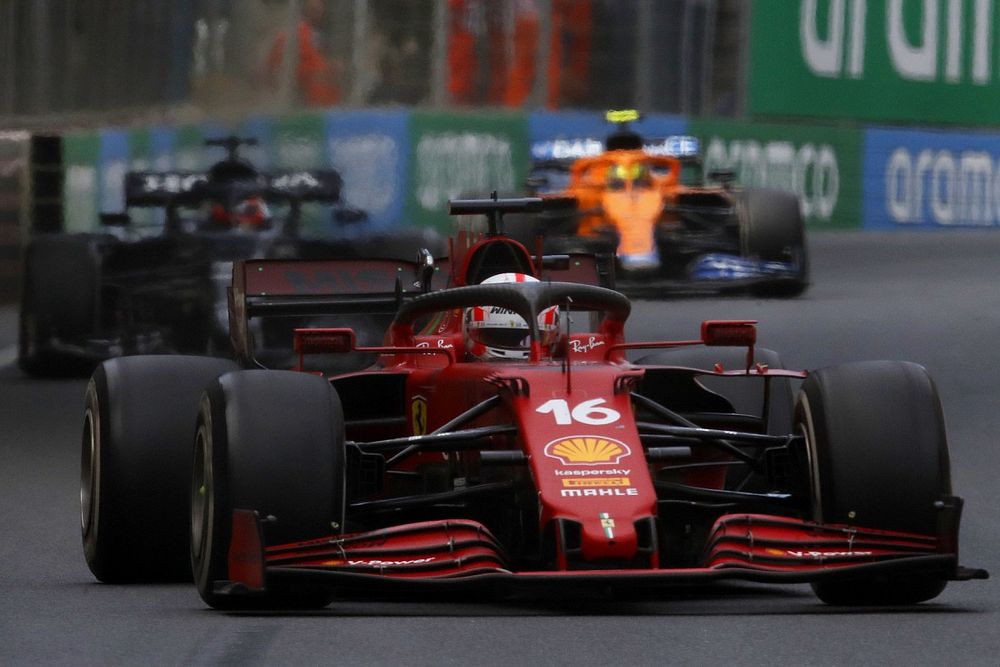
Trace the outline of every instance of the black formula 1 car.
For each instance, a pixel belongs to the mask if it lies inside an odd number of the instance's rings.
[[[957,562],[961,499],[952,494],[944,420],[934,384],[922,366],[898,361],[859,362],[807,372],[784,369],[776,352],[756,347],[756,325],[746,321],[705,321],[691,340],[626,342],[623,333],[631,305],[626,296],[602,286],[597,263],[585,256],[532,256],[523,245],[495,233],[502,213],[538,208],[539,200],[452,201],[453,213],[486,213],[492,220],[486,238],[451,245],[456,252],[443,266],[375,260],[237,261],[232,288],[232,338],[238,362],[187,356],[140,356],[108,360],[98,367],[87,388],[82,447],[82,522],[85,559],[96,578],[109,583],[193,578],[205,603],[219,610],[326,606],[338,595],[470,590],[546,595],[559,589],[647,590],[731,580],[811,584],[819,598],[831,604],[913,604],[936,597],[950,581],[987,577]],[[360,346],[352,328],[298,328],[293,332],[298,360],[292,370],[261,369],[251,332],[253,320],[374,311],[394,313],[381,346]],[[324,359],[369,354],[373,362],[343,374],[322,373]],[[508,355],[483,354],[482,345],[506,347]]]
[[[629,294],[643,296],[669,292],[746,291],[768,296],[795,296],[807,289],[809,273],[803,220],[796,196],[782,191],[731,187],[732,174],[714,174],[724,185],[706,185],[702,178],[696,137],[674,136],[652,142],[629,129],[627,123],[639,118],[636,112],[615,112],[608,117],[624,125],[603,141],[591,139],[545,141],[532,147],[533,162],[528,180],[529,193],[550,199],[544,213],[520,222],[519,235],[543,235],[545,252],[591,251],[614,259],[618,287]]]
[[[210,353],[229,350],[226,295],[234,259],[341,256],[413,256],[414,248],[437,241],[419,232],[379,237],[372,235],[342,240],[301,232],[304,215],[320,217],[320,228],[365,222],[365,213],[348,207],[341,198],[342,177],[334,170],[306,170],[264,173],[236,154],[240,145],[254,142],[230,137],[205,143],[227,149],[227,156],[205,172],[128,172],[125,178],[126,213],[102,214],[103,232],[36,235],[26,248],[20,317],[19,366],[26,372],[38,375],[89,372],[97,361],[114,356],[160,352]]]

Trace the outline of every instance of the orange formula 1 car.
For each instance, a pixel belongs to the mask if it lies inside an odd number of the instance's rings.
[[[626,122],[639,119],[634,112],[609,112],[608,119],[624,125],[602,142],[594,139],[549,141],[532,146],[534,161],[528,183],[531,194],[553,199],[545,214],[528,224],[530,234],[544,237],[545,252],[587,251],[615,256],[619,287],[634,294],[638,288],[725,289],[750,288],[759,293],[786,296],[801,294],[809,282],[803,220],[795,196],[781,191],[731,188],[726,174],[713,175],[726,183],[721,186],[706,185],[701,180],[697,138],[682,135],[650,142],[629,129]]]

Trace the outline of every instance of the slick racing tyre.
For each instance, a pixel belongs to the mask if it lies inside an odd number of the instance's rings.
[[[19,319],[18,364],[23,372],[37,376],[84,375],[93,369],[94,364],[52,348],[53,340],[79,344],[93,333],[96,325],[101,267],[101,245],[109,242],[109,237],[88,234],[70,235],[51,234],[37,237],[26,249]]]
[[[749,259],[790,263],[798,267],[795,275],[775,282],[762,283],[757,290],[762,296],[795,296],[800,294],[808,287],[809,272],[803,220],[798,200],[795,196],[785,191],[749,189],[741,194],[740,242],[742,255]]]
[[[233,362],[220,359],[172,356],[137,356],[106,360],[95,370],[86,391],[81,463],[81,524],[85,560],[97,580],[108,583],[192,580],[187,551],[188,525],[188,487],[191,474],[191,445],[201,392],[214,377],[237,368]]]
[[[811,477],[811,518],[818,522],[931,535],[937,534],[935,502],[951,493],[950,470],[943,415],[935,385],[923,367],[911,363],[888,361],[850,363],[815,371],[804,382],[796,406],[796,427],[805,437]],[[813,588],[818,597],[829,604],[852,605],[877,604],[913,604],[934,598],[946,587],[946,573],[921,573],[908,575],[813,583]]]
[[[199,593],[208,606],[219,609],[282,608],[316,608],[326,606],[332,598],[314,587],[300,590],[270,589],[263,595],[224,594],[217,590],[217,583],[228,581],[228,559],[234,509],[251,510],[268,519],[262,530],[265,544],[275,545],[333,534],[342,530],[345,506],[344,420],[339,397],[328,381],[319,376],[289,371],[252,370],[226,374],[210,384],[202,398],[195,437],[194,468],[191,483],[190,559]]]

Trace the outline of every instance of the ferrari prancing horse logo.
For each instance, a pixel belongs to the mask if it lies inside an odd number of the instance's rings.
[[[419,394],[412,397],[411,408],[411,423],[413,435],[425,435],[427,432],[427,399]]]

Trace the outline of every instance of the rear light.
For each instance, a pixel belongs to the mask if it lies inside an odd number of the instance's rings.
[[[707,346],[741,346],[750,347],[756,344],[756,321],[719,320],[703,321],[701,329],[701,336],[703,344]]]

